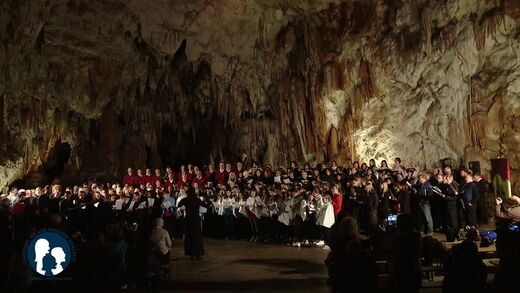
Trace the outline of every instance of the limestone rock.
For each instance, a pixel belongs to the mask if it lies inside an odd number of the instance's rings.
[[[0,129],[1,186],[5,186],[17,178],[42,171],[56,142],[67,142],[72,152],[64,170],[76,176],[109,179],[118,177],[127,165],[157,167],[192,160],[199,163],[215,160],[247,158],[277,165],[293,160],[315,162],[334,159],[342,163],[352,160],[387,159],[399,156],[407,162],[413,159],[428,167],[438,165],[441,159],[450,158],[457,162],[480,160],[485,170],[489,170],[489,159],[503,155],[511,160],[516,191],[520,188],[520,110],[519,31],[520,5],[514,0],[492,1],[453,0],[328,0],[324,1],[262,0],[203,0],[180,1],[164,0],[130,1],[45,0],[21,1],[7,0],[0,5],[1,46],[0,51]]]

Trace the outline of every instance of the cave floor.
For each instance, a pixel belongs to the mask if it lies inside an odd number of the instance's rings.
[[[254,243],[241,240],[222,240],[207,238],[204,239],[206,255],[201,261],[192,261],[184,255],[183,241],[175,240],[171,266],[171,282],[162,286],[162,292],[235,292],[239,291],[260,292],[331,292],[326,284],[327,272],[324,262],[328,251],[320,248],[296,248],[283,245],[277,245]],[[437,284],[430,284],[438,288],[423,288],[420,292],[441,292],[438,281]]]
[[[192,261],[184,255],[183,241],[175,241],[172,259],[172,272],[171,276],[172,282],[168,289],[177,292],[205,292],[209,291],[216,292],[249,291],[254,292],[270,292],[274,291],[293,292],[329,292],[326,284],[327,272],[323,261],[329,251],[318,248],[297,248],[281,245],[253,243],[242,240],[221,240],[206,238],[204,240],[206,255],[201,261]]]

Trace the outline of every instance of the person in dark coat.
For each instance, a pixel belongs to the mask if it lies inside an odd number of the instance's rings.
[[[188,189],[188,196],[182,199],[178,204],[178,208],[184,206],[186,210],[186,225],[185,248],[185,255],[190,256],[192,260],[196,259],[200,259],[204,254],[203,240],[202,236],[201,221],[199,210],[201,206],[208,208],[209,204],[206,203],[196,196],[192,188]]]
[[[400,212],[406,214],[411,214],[410,195],[409,189],[407,185],[404,183],[398,183],[397,186],[397,196],[396,196],[398,200],[400,208]]]
[[[462,188],[462,198],[464,202],[465,214],[466,225],[470,227],[476,227],[477,223],[477,204],[479,200],[479,190],[476,184],[473,180],[471,173],[466,176],[466,184]]]
[[[440,186],[441,192],[446,204],[445,214],[446,228],[446,237],[448,242],[452,242],[459,238],[458,234],[461,227],[461,224],[459,220],[459,191],[459,186],[457,182],[453,180],[453,176],[451,175],[444,176],[444,182]]]
[[[431,236],[433,233],[433,221],[431,211],[431,207],[430,203],[433,196],[433,189],[428,177],[426,174],[421,174],[419,177],[419,183],[417,189],[417,198],[418,196],[420,210],[422,211],[423,216],[427,226],[422,228],[426,234]]]
[[[488,210],[488,195],[487,193],[489,188],[489,184],[486,180],[482,178],[480,172],[475,172],[473,176],[476,185],[478,189],[479,199],[477,203],[477,218],[479,224],[488,224],[489,222],[488,220],[490,216]]]
[[[368,182],[366,186],[366,193],[367,197],[366,197],[364,209],[365,221],[366,226],[365,227],[365,233],[369,234],[372,233],[377,224],[378,221],[377,208],[379,204],[379,198],[375,189],[372,183]]]

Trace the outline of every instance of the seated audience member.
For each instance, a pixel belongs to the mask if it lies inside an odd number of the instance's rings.
[[[107,228],[107,240],[106,256],[104,264],[106,281],[107,287],[116,290],[118,290],[124,287],[127,281],[126,262],[127,262],[126,257],[128,246],[123,237],[123,231],[118,225],[109,225]]]
[[[170,249],[172,246],[172,244],[170,236],[167,230],[163,228],[164,222],[162,218],[156,218],[155,221],[155,225],[152,231],[150,239],[152,244],[152,250],[161,258],[161,262],[165,263],[169,263]]]
[[[487,269],[478,253],[478,248],[475,242],[471,240],[465,240],[465,241],[453,247],[452,251],[445,265],[446,273],[443,282],[443,292],[448,293],[471,292],[487,292]]]
[[[440,241],[432,236],[427,236],[422,239],[422,252],[423,260],[422,265],[430,266],[436,263],[440,263],[444,261],[447,255],[447,250]]]
[[[327,259],[329,270],[330,283],[336,292],[377,292],[378,288],[377,269],[374,260],[368,250],[364,248],[361,242],[356,219],[349,217],[345,217],[339,224],[335,233],[331,251]]]
[[[518,282],[520,274],[520,224],[519,219],[520,201],[518,197],[514,196],[503,204],[503,210],[500,209],[501,200],[497,199],[496,215],[497,221],[497,235],[496,244],[497,254],[500,260],[498,267],[492,286],[492,292],[508,293],[518,292]]]
[[[376,263],[371,254],[362,244],[358,236],[348,242],[345,247],[345,256],[339,270],[340,281],[339,284],[340,292],[378,292],[378,280]],[[356,221],[353,221],[353,226],[357,226]]]
[[[520,198],[517,196],[513,196],[504,203],[499,196],[496,200],[495,216],[500,220],[503,220],[515,222],[520,222]]]
[[[13,242],[14,240],[12,236],[13,234],[11,220],[12,222],[12,215],[10,209],[10,202],[9,198],[5,197],[1,197],[0,200],[0,288],[4,286],[8,276],[8,269],[10,257],[13,251]]]
[[[422,281],[422,269],[420,259],[422,246],[420,234],[413,230],[413,223],[409,214],[400,214],[397,219],[397,230],[391,241],[389,256],[389,286],[390,292],[419,292]]]

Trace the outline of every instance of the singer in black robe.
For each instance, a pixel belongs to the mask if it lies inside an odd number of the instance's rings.
[[[202,201],[197,197],[191,188],[188,192],[188,196],[180,201],[178,204],[178,208],[184,206],[186,210],[186,220],[185,251],[185,255],[189,256],[193,259],[200,259],[204,254],[203,240],[202,236],[201,219],[199,210],[201,206],[208,208],[210,205]]]
[[[452,180],[452,176],[446,179],[440,186],[441,191],[446,204],[445,214],[446,228],[445,232],[446,236],[448,242],[452,242],[459,238],[459,229],[461,228],[461,224],[459,218],[459,193],[458,195],[459,186],[457,182]]]

